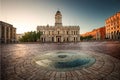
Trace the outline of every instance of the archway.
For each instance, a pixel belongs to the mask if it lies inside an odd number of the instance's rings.
[[[54,37],[52,37],[52,42],[54,42]]]
[[[61,42],[61,36],[57,36],[56,38],[56,42]]]
[[[58,42],[60,42],[60,38],[58,38]]]

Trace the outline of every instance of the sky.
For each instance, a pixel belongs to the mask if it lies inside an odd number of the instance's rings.
[[[54,26],[55,21],[54,17],[57,10],[60,10],[62,14],[62,22],[64,26],[70,26],[68,25],[75,26],[80,26],[80,34],[82,34],[89,31],[92,31],[93,29],[101,27],[105,25],[105,19],[115,14],[115,13],[120,11],[120,0],[0,0],[0,21],[3,21],[11,24],[15,27],[17,28],[17,33],[23,33],[29,31],[36,31],[37,26],[39,25],[39,26],[43,25],[45,26],[48,24],[52,26]]]

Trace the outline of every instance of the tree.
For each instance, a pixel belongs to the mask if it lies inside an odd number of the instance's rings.
[[[34,31],[32,32],[33,31],[25,33],[24,37],[23,35],[21,39],[20,37],[20,41],[23,42],[36,42],[39,38],[40,40],[40,36],[43,34],[39,31],[39,32]]]
[[[43,33],[39,31],[39,33],[38,31],[36,37],[37,35],[37,39],[40,39],[40,37]]]
[[[83,40],[90,40],[94,37],[91,35],[87,35],[89,36],[83,36],[85,37],[81,36],[80,39]]]

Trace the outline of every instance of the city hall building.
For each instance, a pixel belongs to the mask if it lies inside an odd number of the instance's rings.
[[[62,15],[60,11],[57,11],[55,15],[55,26],[48,26],[50,25],[44,26],[37,26],[37,32],[40,32],[38,31],[42,32],[42,34],[40,38],[40,41],[43,42],[76,42],[80,41],[80,36],[79,31],[80,33],[80,27],[78,26],[63,26],[62,23]]]

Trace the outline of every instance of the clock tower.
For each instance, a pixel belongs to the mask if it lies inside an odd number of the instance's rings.
[[[62,15],[60,11],[57,11],[55,15],[55,27],[62,27]]]

